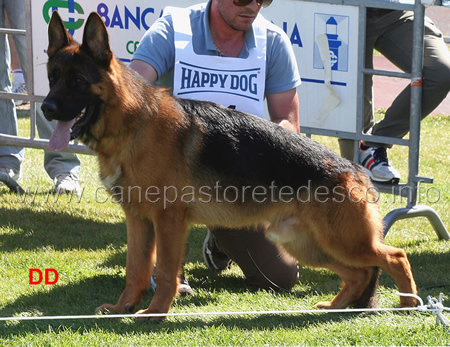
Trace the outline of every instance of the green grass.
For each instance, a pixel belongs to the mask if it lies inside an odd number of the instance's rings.
[[[82,163],[81,182],[84,192],[81,201],[63,196],[58,199],[47,193],[54,187],[43,168],[43,151],[27,148],[23,171],[22,187],[38,193],[34,200],[29,196],[24,199],[9,193],[5,188],[0,188],[0,316],[79,315],[91,314],[96,307],[106,302],[115,303],[125,286],[126,231],[123,214],[119,206],[108,199],[98,179],[95,156],[81,156]],[[450,345],[450,333],[441,327],[436,327],[434,315],[420,313],[402,314],[390,312],[370,315],[364,314],[292,314],[171,317],[161,323],[152,323],[128,319],[25,321],[0,322],[0,345],[93,345],[377,345]],[[268,310],[310,310],[315,302],[331,299],[339,290],[339,278],[327,271],[300,267],[300,279],[290,294],[258,290],[248,287],[239,268],[235,266],[219,274],[208,270],[202,261],[201,248],[205,230],[202,226],[194,226],[189,238],[191,249],[187,259],[186,272],[195,293],[194,297],[176,298],[171,312],[263,311]],[[435,231],[425,218],[414,218],[395,222],[386,239],[386,243],[405,249],[408,254],[421,297],[444,295],[444,305],[450,307],[450,242],[438,241]],[[434,177],[435,183],[425,186],[421,193],[421,198],[431,200],[428,204],[436,210],[448,228],[450,219],[449,212],[449,116],[431,116],[422,122],[421,175]],[[59,281],[55,286],[28,285],[28,272],[30,268],[55,268],[59,273]],[[379,292],[380,306],[390,308],[398,303],[395,284],[390,276],[382,274]],[[396,145],[389,153],[390,159],[403,175],[407,174],[407,149]],[[384,214],[407,204],[399,198],[383,194],[380,202]],[[333,148],[337,148],[336,139],[313,137]],[[28,120],[20,117],[20,129],[27,129]],[[149,293],[140,308],[148,306],[153,294]]]

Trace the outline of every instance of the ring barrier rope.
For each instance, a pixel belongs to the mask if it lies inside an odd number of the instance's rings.
[[[335,313],[364,313],[375,312],[416,311],[436,315],[436,325],[442,324],[448,331],[450,320],[443,315],[443,311],[450,311],[450,307],[444,307],[443,302],[443,294],[441,293],[438,299],[427,296],[428,304],[424,305],[423,301],[418,295],[396,292],[401,296],[408,296],[416,298],[419,302],[418,307],[386,308],[337,309],[286,310],[250,311],[211,312],[197,312],[175,313],[160,313],[138,314],[104,314],[82,315],[43,316],[28,316],[0,317],[0,321],[26,321],[49,320],[68,320],[91,319],[106,319],[129,318],[136,318],[140,319],[145,318],[182,317],[193,316],[222,316],[253,315],[270,315],[293,314],[312,314]]]

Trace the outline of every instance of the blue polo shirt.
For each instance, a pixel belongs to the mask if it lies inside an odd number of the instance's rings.
[[[266,72],[265,87],[266,94],[273,94],[283,92],[297,87],[301,82],[295,57],[290,40],[282,30],[274,25],[270,25],[267,34]],[[173,87],[173,68],[175,61],[174,31],[172,17],[168,14],[158,19],[143,36],[133,58],[147,62],[155,68],[159,77],[158,83],[169,87]],[[213,41],[209,26],[209,15],[210,1],[206,6],[200,7],[196,6],[190,10],[190,18],[193,35],[192,42],[195,53],[199,55],[217,55],[217,50]],[[238,58],[247,59],[250,50],[255,47],[256,43],[252,28],[245,33],[245,44]]]

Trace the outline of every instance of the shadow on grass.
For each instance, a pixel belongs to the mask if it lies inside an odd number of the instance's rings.
[[[80,217],[75,217],[63,211],[65,210],[51,212],[26,208],[18,210],[0,208],[0,228],[6,228],[10,226],[21,231],[9,234],[4,232],[0,237],[0,241],[3,251],[12,252],[20,248],[24,250],[32,250],[40,248],[44,246],[51,246],[56,250],[73,249],[71,248],[93,250],[105,248],[108,244],[120,248],[126,243],[126,228],[124,223],[114,223],[98,222]]]
[[[7,227],[11,225],[20,232],[0,235],[0,242],[5,252],[12,252],[18,247],[31,250],[49,245],[58,250],[80,248],[94,250],[103,249],[110,245],[120,247],[126,243],[125,223],[113,223],[98,222],[73,216],[63,211],[55,212],[36,211],[25,208],[19,211],[0,208],[0,227]],[[297,328],[320,322],[338,322],[352,319],[357,314],[319,314],[228,316],[212,316],[206,319],[202,317],[172,318],[160,324],[122,319],[31,321],[0,323],[0,335],[4,336],[48,331],[50,325],[54,330],[86,331],[102,329],[124,335],[133,332],[170,332],[184,329],[220,326],[230,330],[235,328],[264,330]],[[21,297],[0,309],[0,317],[6,317],[21,314],[50,316],[55,315],[80,315],[93,314],[95,307],[105,303],[115,303],[124,289],[125,279],[118,270],[117,274],[101,275],[76,283],[63,286],[55,285],[52,289]],[[176,298],[176,306],[191,306],[194,313],[196,307],[204,307],[219,300],[217,293],[223,290],[233,293],[241,293],[257,290],[249,288],[244,278],[225,273],[220,274],[199,265],[188,271],[189,282],[194,289],[202,290],[202,294],[191,298]],[[450,281],[447,267],[450,262],[450,254],[439,254],[431,252],[414,253],[409,256],[421,296],[431,295],[436,297],[442,288],[428,288],[432,286],[448,285]],[[302,282],[309,283],[312,291],[319,291],[326,294],[337,293],[340,280],[334,275],[301,267],[300,276]],[[202,261],[201,248],[205,230],[199,226],[197,230],[192,230],[189,240],[191,250],[188,258],[190,262]],[[118,251],[101,265],[111,267],[125,264],[125,252]],[[395,284],[391,277],[385,274],[381,279],[381,284],[390,291],[395,289]],[[147,307],[154,294],[150,293],[141,303],[140,308]],[[313,295],[308,291],[294,291],[293,295],[299,298],[306,295]],[[430,276],[436,269],[438,275]]]
[[[50,326],[55,331],[91,331],[105,330],[119,334],[130,334],[130,332],[166,332],[177,331],[187,328],[200,328],[220,326],[226,329],[238,328],[251,330],[256,329],[267,330],[285,328],[296,328],[316,322],[337,321],[344,320],[356,315],[321,314],[315,315],[310,314],[304,315],[273,315],[213,315],[206,319],[200,316],[173,318],[164,321],[159,324],[145,320],[134,320],[126,318],[46,320],[0,322],[0,335],[4,336],[41,332],[48,332]],[[10,317],[15,315],[30,316],[92,315],[96,307],[104,303],[115,303],[122,292],[125,281],[123,277],[118,275],[101,275],[76,284],[64,286],[55,286],[48,292],[44,292],[22,297],[0,309],[0,317]],[[204,295],[187,298],[177,298],[177,306],[188,305],[194,307],[200,307],[217,301],[217,295],[213,292]],[[239,281],[228,282],[227,291],[233,292],[233,288],[240,288],[236,291],[247,291]],[[147,307],[153,296],[152,292],[143,299],[139,308]],[[209,289],[218,291],[221,287],[213,287],[219,282],[212,281]],[[226,280],[220,282],[220,286],[226,284]],[[62,310],[61,307],[68,307],[67,311]]]
[[[308,328],[317,324],[334,323],[351,320],[359,315],[353,314],[330,314],[319,313],[315,314],[267,315],[216,316],[207,322],[201,318],[190,317],[160,322],[151,322],[146,320],[116,319],[69,320],[65,321],[23,322],[14,325],[14,329],[0,325],[0,333],[4,338],[14,340],[16,336],[53,332],[57,334],[97,334],[101,332],[102,338],[107,332],[116,335],[121,335],[125,338],[129,338],[131,334],[162,334],[169,339],[171,334],[178,334],[185,331],[187,335],[185,339],[189,339],[189,331],[195,330],[206,331],[215,327],[220,327],[220,330],[232,332],[237,329],[241,331],[278,331],[282,329],[296,331],[303,328]],[[197,344],[193,340],[193,345]]]
[[[42,291],[20,297],[13,302],[0,309],[0,317],[6,317],[27,312],[46,316],[59,315],[80,315],[93,314],[95,308],[105,303],[115,304],[125,287],[125,278],[119,270],[115,274],[99,275],[73,284],[63,285],[57,284],[51,287],[41,287]],[[194,283],[207,283],[207,286],[197,287],[193,285],[194,291],[199,290],[193,297],[176,297],[176,306],[201,307],[218,301],[218,292],[225,291],[229,293],[256,293],[260,290],[256,288],[248,288],[244,279],[223,276],[209,273],[203,277],[199,277]],[[144,297],[138,308],[147,308],[153,296],[153,291],[149,288],[148,295]],[[300,297],[311,293],[294,292],[292,293],[280,293],[277,295]],[[200,273],[195,271],[196,276]],[[206,272],[211,270],[202,270]]]
[[[243,330],[266,330],[306,328],[312,324],[347,321],[363,314],[327,314],[318,312],[317,314],[285,314],[223,315],[180,317],[171,318],[159,324],[146,321],[137,321],[117,318],[105,319],[59,320],[8,322],[0,324],[0,335],[8,336],[48,331],[50,326],[55,332],[61,331],[77,333],[77,331],[90,332],[107,331],[125,335],[132,333],[169,333],[191,328],[206,329],[219,326],[230,331],[236,328]],[[0,309],[0,317],[7,317],[15,315],[41,315],[45,316],[66,315],[92,315],[96,307],[104,303],[116,303],[125,285],[125,279],[118,270],[117,274],[101,275],[77,283],[64,286],[55,285],[51,290],[21,297]],[[219,292],[239,293],[252,292],[243,278],[218,273],[202,267],[196,267],[188,273],[190,282],[194,289],[200,291],[193,297],[177,298],[174,304],[178,307],[186,306],[193,312],[202,307],[219,302]],[[421,265],[415,275],[419,286],[419,294],[435,296],[443,288],[430,289],[425,289],[429,284],[429,272],[422,267],[432,267],[441,256],[430,252],[411,256],[411,263]],[[327,294],[337,293],[339,281],[336,276],[305,268],[301,268],[301,281],[310,281],[315,284],[313,290]],[[394,291],[395,285],[390,276],[384,275],[381,280],[381,285],[390,292]],[[283,293],[278,295],[294,296],[300,300],[303,295],[312,296],[312,292],[295,291],[291,294]],[[153,296],[152,291],[144,298],[138,309],[147,307]],[[439,283],[449,279],[440,278]]]
[[[0,323],[0,335],[13,337],[22,334],[41,332],[48,332],[50,326],[53,331],[94,333],[100,330],[126,335],[133,333],[169,333],[191,328],[206,329],[219,326],[230,331],[236,328],[243,330],[269,330],[306,328],[312,324],[347,321],[365,314],[339,314],[321,313],[315,314],[267,314],[235,315],[213,315],[207,316],[173,317],[159,324],[143,320],[136,321],[128,318],[76,319],[58,320],[7,322]],[[104,303],[116,303],[125,285],[125,279],[119,270],[117,274],[101,275],[73,284],[62,286],[55,285],[49,290],[21,297],[0,309],[0,317],[10,317],[15,315],[50,316],[73,315],[92,315],[96,307]],[[189,307],[189,312],[204,311],[199,308],[216,303],[221,299],[219,293],[223,291],[233,293],[257,292],[259,290],[249,288],[244,278],[218,273],[205,268],[197,267],[189,271],[188,276],[196,294],[192,297],[180,297],[175,300],[176,307]],[[318,272],[310,269],[302,268],[301,273],[303,280],[310,280],[318,285],[312,289],[326,294],[337,293],[339,281],[336,276]],[[302,296],[310,296],[314,293],[294,289],[293,293],[279,293],[279,295],[302,300]],[[153,292],[149,289],[149,294],[144,298],[137,309],[147,308],[153,296]],[[427,261],[433,261],[431,256]]]

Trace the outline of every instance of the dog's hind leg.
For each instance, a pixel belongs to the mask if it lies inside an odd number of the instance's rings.
[[[363,308],[372,308],[377,306],[375,288],[376,290],[376,283],[371,283],[373,278],[374,270],[373,268],[356,268],[348,266],[335,262],[324,266],[337,274],[342,280],[342,287],[340,292],[329,302],[320,302],[315,305],[315,307],[329,309],[342,309],[351,306]],[[364,301],[360,299],[364,297]]]
[[[372,267],[372,274],[369,282],[362,294],[358,299],[350,305],[354,308],[378,308],[377,295],[377,291],[379,279],[381,273],[381,269],[377,267]]]
[[[397,284],[399,292],[406,293],[417,294],[416,285],[411,271],[411,267],[405,252],[403,250],[378,242],[376,252],[377,256],[374,260],[374,263],[385,271],[394,279]],[[418,303],[416,298],[402,296],[400,299],[400,303],[399,307],[416,307]]]
[[[417,292],[410,265],[405,252],[403,250],[393,247],[385,245],[380,241],[375,244],[373,248],[367,248],[362,245],[363,253],[358,254],[354,252],[345,257],[345,261],[355,266],[362,266],[379,267],[389,274],[395,281],[400,292],[416,294]],[[417,307],[417,299],[410,297],[401,297],[399,307]],[[344,260],[343,257],[339,260]]]
[[[374,282],[375,275],[372,271],[373,268],[380,268],[389,274],[396,282],[400,292],[416,294],[417,292],[410,265],[405,252],[403,250],[383,244],[381,240],[367,240],[367,242],[360,239],[353,249],[350,251],[344,247],[333,247],[333,249],[328,249],[332,254],[333,257],[343,264],[346,263],[349,268],[354,270],[354,275],[341,267],[334,264],[330,266],[326,265],[325,266],[340,276],[344,282],[343,291],[353,276],[357,276],[356,274],[363,269],[368,273],[369,284],[373,282],[376,286],[376,281]],[[401,297],[400,303],[400,307],[415,307],[417,304],[417,300],[411,297]],[[354,304],[360,306],[357,301]]]
[[[392,276],[401,292],[416,294],[416,287],[405,251],[385,245],[382,240],[382,220],[378,212],[377,207],[364,201],[356,203],[346,201],[340,204],[330,205],[327,218],[324,218],[324,208],[312,208],[307,211],[309,215],[304,214],[300,220],[304,223],[295,239],[286,241],[283,245],[300,263],[316,267],[325,267],[339,275],[343,281],[342,291],[330,303],[319,303],[318,307],[341,308],[352,305],[361,307],[366,304],[370,307],[373,303],[378,274],[374,272],[374,268],[380,268]],[[401,307],[415,307],[417,303],[415,298],[408,297],[402,297],[400,303]]]
[[[134,312],[135,308],[141,301],[142,297],[146,295],[150,280],[150,271],[153,267],[152,264],[155,247],[155,235],[153,225],[150,221],[135,216],[129,211],[124,208],[126,214],[127,234],[127,245],[126,276],[126,286],[116,305],[104,304],[96,309],[97,312],[112,312],[116,313],[123,312]]]
[[[379,270],[371,267],[360,267],[345,265],[341,262],[337,260],[318,243],[312,234],[308,232],[298,233],[296,238],[287,239],[285,238],[282,244],[286,251],[298,260],[298,262],[309,266],[316,267],[326,268],[337,274],[342,280],[342,289],[338,295],[331,301],[318,303],[315,307],[335,309],[340,309],[348,306],[361,307],[376,307],[376,287],[378,278]],[[268,236],[275,240],[277,235],[272,233]],[[282,240],[278,234],[278,243]]]
[[[319,243],[323,252],[329,254],[340,263],[355,268],[371,268],[376,267],[380,268],[389,274],[395,281],[400,292],[416,294],[416,287],[411,270],[410,264],[404,251],[397,248],[385,245],[381,239],[380,225],[368,222],[364,223],[365,219],[360,219],[358,223],[354,225],[348,225],[343,229],[339,230],[335,226],[331,237],[324,238],[322,237]],[[400,307],[415,307],[417,304],[417,300],[410,297],[402,297],[400,301]],[[329,268],[339,274],[339,269]],[[349,232],[346,230],[354,230],[358,232]]]

